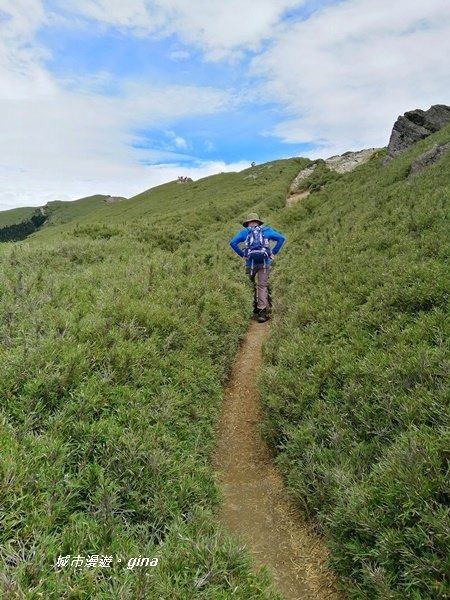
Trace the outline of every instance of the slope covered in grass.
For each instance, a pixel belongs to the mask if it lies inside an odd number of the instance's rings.
[[[107,200],[111,197],[99,194],[72,201],[63,201],[57,200],[48,202],[45,207],[45,211],[47,216],[46,226],[52,225],[58,225],[72,221],[89,215],[104,206],[108,206]]]
[[[296,172],[310,161],[303,159],[292,159],[288,161],[275,161],[236,173],[223,173],[185,184],[172,182],[153,188],[122,202],[110,204],[104,204],[94,212],[73,220],[61,227],[42,230],[33,236],[37,239],[59,239],[66,235],[99,239],[123,234],[123,227],[127,229],[127,234],[148,242],[153,241],[161,244],[166,247],[172,245],[178,247],[179,242],[188,243],[200,237],[202,228],[211,224],[218,228],[231,221],[236,225],[239,221],[237,216],[244,216],[249,206],[257,207],[262,205],[274,208],[284,205],[285,192],[284,185],[289,185],[289,178],[295,176]],[[168,238],[174,238],[175,242],[168,241]]]
[[[51,201],[42,207],[29,207],[12,209],[7,211],[0,211],[0,242],[17,241],[25,239],[44,228],[69,222],[90,214],[105,205],[110,196],[96,195],[72,201]]]
[[[450,456],[449,367],[448,337],[450,156],[412,176],[408,176],[412,160],[435,144],[450,140],[449,128],[419,143],[385,167],[380,157],[331,183],[296,206],[277,213],[278,223],[289,239],[284,253],[280,254],[275,282],[276,316],[266,354],[262,389],[266,418],[265,433],[278,452],[277,461],[296,500],[307,514],[316,518],[331,540],[333,565],[345,581],[351,599],[432,599],[450,597],[449,460]]]
[[[6,227],[19,223],[25,220],[28,220],[32,217],[36,210],[36,208],[32,207],[18,207],[20,208],[9,209],[11,210],[0,211],[0,229]]]
[[[261,385],[266,417],[265,434],[278,451],[278,463],[299,506],[327,533],[332,549],[332,561],[352,599],[444,598],[448,596],[449,499],[448,312],[448,205],[450,194],[450,156],[410,177],[410,162],[434,143],[450,140],[448,128],[420,143],[385,167],[380,156],[342,177],[321,172],[317,190],[295,207],[284,208],[285,195],[293,178],[309,161],[278,161],[239,173],[222,174],[185,185],[170,183],[118,204],[102,205],[63,224],[41,230],[24,243],[0,247],[4,268],[0,277],[1,318],[0,443],[0,561],[5,565],[0,590],[5,597],[88,598],[272,598],[266,579],[252,574],[246,553],[218,533],[213,514],[218,498],[209,467],[224,379],[252,307],[241,264],[226,246],[244,214],[254,210],[287,236],[287,243],[274,265],[275,314]],[[111,568],[55,567],[57,556],[113,556]],[[159,557],[158,568],[130,570],[116,560],[140,556]]]
[[[0,323],[0,564],[0,596],[7,598],[166,598],[184,600],[188,598],[226,599],[276,598],[263,575],[253,575],[246,552],[219,534],[213,515],[218,496],[209,466],[222,394],[222,385],[251,310],[251,294],[245,283],[242,267],[227,245],[242,216],[266,203],[280,208],[291,180],[306,161],[290,160],[261,167],[255,180],[242,173],[218,177],[218,186],[211,177],[195,186],[166,186],[128,203],[107,207],[77,223],[48,228],[22,243],[1,246],[0,299],[3,307]],[[127,569],[127,560],[138,557],[159,558],[158,567]],[[85,567],[87,559],[97,556],[112,557],[110,563]],[[68,558],[66,566],[55,567],[59,556]]]

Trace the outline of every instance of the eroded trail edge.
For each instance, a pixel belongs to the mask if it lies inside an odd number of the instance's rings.
[[[270,323],[261,324],[252,321],[235,360],[225,394],[219,426],[214,465],[224,498],[219,518],[225,529],[240,539],[251,551],[257,567],[266,566],[271,573],[277,589],[287,600],[313,599],[318,600],[342,599],[335,586],[335,580],[325,565],[327,551],[321,539],[316,536],[302,519],[286,495],[281,477],[272,462],[269,451],[258,432],[260,414],[257,382],[262,356],[262,346],[269,333]]]

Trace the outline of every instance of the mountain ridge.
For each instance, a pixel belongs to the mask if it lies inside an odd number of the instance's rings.
[[[324,173],[324,168],[332,172],[342,174],[350,171],[371,159],[376,154],[387,151],[384,164],[389,162],[412,145],[445,127],[450,121],[450,106],[435,104],[426,111],[418,109],[407,112],[396,120],[393,126],[387,148],[373,148],[347,152],[324,159],[309,160],[308,165],[298,173],[291,184],[289,192],[293,199],[306,197],[308,192],[318,190],[324,182],[333,178]],[[157,195],[159,191],[180,182],[175,180],[146,190],[130,198],[117,197],[98,194],[71,201],[50,201],[46,205],[34,208],[28,207],[0,211],[0,241],[18,241],[26,238],[49,226],[59,225],[80,219],[104,206],[141,198],[147,198],[153,190]],[[413,172],[439,159],[449,148],[445,145],[434,150],[412,167]],[[277,161],[271,161],[258,166],[252,163],[251,167],[240,172],[247,173],[248,179],[255,179],[259,169],[267,167]],[[195,182],[191,181],[189,185],[214,177],[225,175],[221,173],[200,179]],[[318,165],[322,167],[313,175]]]

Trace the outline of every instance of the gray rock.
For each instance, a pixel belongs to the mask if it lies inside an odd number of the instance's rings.
[[[314,163],[304,169],[303,168],[295,178],[292,183],[289,190],[289,194],[295,194],[299,192],[301,183],[311,175],[317,167],[317,163]]]
[[[111,196],[112,195],[105,197],[105,202],[108,203],[120,202],[126,200],[126,198],[125,197]]]
[[[379,149],[375,148],[371,148],[354,152],[348,151],[341,155],[331,157],[325,160],[325,162],[330,169],[340,173],[345,173],[351,171],[360,165],[368,162]]]
[[[443,157],[446,153],[450,152],[450,142],[441,145],[436,144],[428,151],[423,154],[413,161],[410,171],[409,175],[412,175],[433,164]]]
[[[386,158],[386,162],[405,150],[418,141],[425,138],[441,129],[445,126],[450,123],[450,107],[445,105],[433,105],[429,110],[425,111],[418,109],[412,111],[406,112],[403,116],[399,116],[393,127],[388,146],[388,155]]]
[[[323,161],[329,169],[338,173],[345,173],[351,171],[360,165],[368,162],[379,149],[375,148],[371,148],[354,152],[348,151],[343,154],[330,157],[324,160]],[[317,166],[317,164],[323,159],[318,159],[300,172],[293,181],[289,189],[289,194],[298,194],[302,189],[302,183],[313,173]]]

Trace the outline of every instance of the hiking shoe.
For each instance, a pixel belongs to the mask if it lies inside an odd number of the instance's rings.
[[[263,309],[259,311],[257,319],[259,323],[261,323],[266,322],[269,318],[265,309]]]

